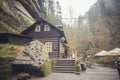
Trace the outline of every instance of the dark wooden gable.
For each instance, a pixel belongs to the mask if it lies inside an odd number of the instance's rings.
[[[45,20],[41,19],[37,21],[32,25],[21,33],[22,34],[31,36],[36,39],[37,38],[52,38],[59,37],[57,38],[64,37],[65,37],[64,32],[53,25]],[[35,27],[38,25],[42,26],[41,27],[41,31],[39,32],[35,32]],[[45,25],[49,25],[50,27],[50,31],[44,31],[44,27]],[[67,42],[66,40],[65,42]]]

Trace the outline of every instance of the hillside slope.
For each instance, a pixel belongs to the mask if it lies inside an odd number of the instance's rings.
[[[120,0],[98,0],[97,3],[92,6],[86,14],[87,18],[88,17],[89,22],[90,26],[89,24],[90,27],[93,38],[92,38],[94,43],[94,47],[102,49],[108,50],[118,47],[120,47],[120,22],[119,24],[120,18],[120,9],[119,11],[120,7]]]

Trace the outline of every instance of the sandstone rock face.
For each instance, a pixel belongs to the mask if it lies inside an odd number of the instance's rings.
[[[30,56],[30,57],[34,62],[34,64],[32,65],[39,67],[40,67],[44,64],[45,60],[49,59],[48,54],[48,52],[43,43],[42,43],[38,40],[36,40],[29,43],[31,44],[26,47],[26,48],[23,52],[29,56]]]

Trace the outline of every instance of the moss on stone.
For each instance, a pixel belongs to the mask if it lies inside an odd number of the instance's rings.
[[[3,56],[8,55],[13,55],[20,51],[20,49],[24,49],[24,46],[18,46],[10,44],[0,44],[0,55],[5,55]]]
[[[10,4],[8,4],[8,1],[3,0],[1,1],[0,2],[0,26],[1,30],[0,28],[0,33],[7,33],[5,32],[10,33],[21,33],[19,32],[23,31],[23,29],[28,27],[34,23],[35,21],[29,17],[28,17],[23,14],[24,15],[20,14],[19,13],[19,17],[18,14],[17,14],[14,12],[18,10],[13,10],[13,7],[12,8]],[[15,5],[11,5],[13,6]]]
[[[12,74],[11,71],[12,73],[12,69],[11,62],[16,58],[14,56],[8,55],[4,56],[6,55],[0,55],[0,80],[7,80],[7,78]]]
[[[15,17],[7,5],[8,4],[4,1],[0,1],[0,21],[1,19],[0,24],[0,29],[2,27],[5,33],[6,32],[19,33],[20,33],[20,29],[21,25],[17,18],[18,17]]]

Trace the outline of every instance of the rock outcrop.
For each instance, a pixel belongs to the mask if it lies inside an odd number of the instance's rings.
[[[16,55],[16,60],[12,63],[17,64],[28,64],[29,66],[29,64],[33,66],[35,66],[39,68],[42,67],[43,63],[44,65],[45,60],[48,60],[49,59],[47,50],[44,45],[44,44],[37,40],[36,40],[34,41],[33,41],[27,46],[23,52],[19,53]]]
[[[51,70],[51,63],[48,56],[48,53],[44,45],[44,44],[37,40],[33,41],[26,47],[24,51],[17,54],[16,57],[16,58],[13,62],[13,68],[15,72],[15,73],[19,74],[17,73],[29,73],[30,75],[41,76],[45,76],[49,74],[50,74]]]
[[[32,41],[29,46],[28,45],[24,51],[24,53],[28,55],[29,57],[30,55],[30,57],[35,63],[32,65],[40,67],[44,64],[45,60],[49,59],[47,50],[44,45],[44,44],[37,40],[33,41]]]
[[[25,29],[26,28],[33,24],[36,20],[40,19],[41,17],[44,18],[46,13],[45,12],[46,8],[45,10],[43,3],[45,2],[42,0],[0,0],[0,26],[1,30],[0,28],[0,33],[7,33],[5,32],[14,33],[19,33]]]

